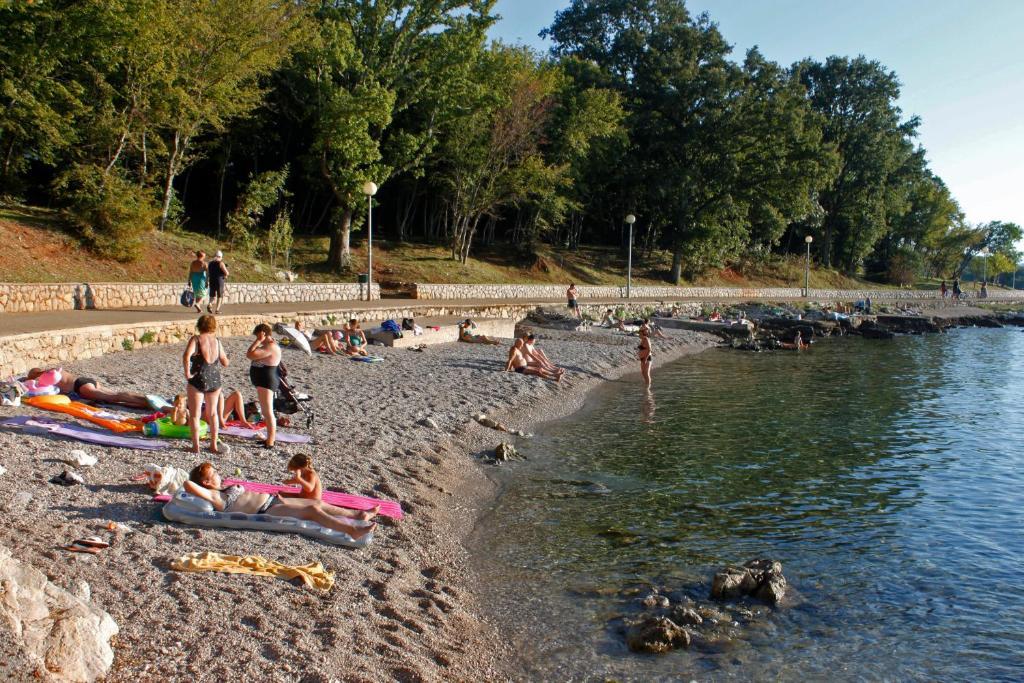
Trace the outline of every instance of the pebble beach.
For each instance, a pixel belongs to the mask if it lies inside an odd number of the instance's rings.
[[[263,450],[258,442],[226,438],[231,453],[207,457],[224,473],[262,482],[281,482],[289,456],[309,452],[326,488],[401,502],[405,516],[400,522],[382,517],[372,544],[360,550],[328,545],[302,536],[255,531],[190,527],[165,521],[146,487],[130,480],[147,462],[189,469],[200,461],[178,440],[167,450],[152,452],[108,448],[0,430],[0,465],[6,468],[0,540],[18,559],[42,571],[54,583],[88,599],[113,617],[121,631],[113,641],[115,660],[107,681],[159,679],[305,681],[372,681],[511,680],[516,666],[498,624],[488,623],[478,602],[466,540],[496,492],[484,457],[499,443],[520,438],[479,425],[473,416],[482,412],[508,427],[529,432],[539,422],[566,416],[581,406],[589,388],[638,370],[635,337],[596,328],[580,331],[531,326],[550,359],[568,371],[560,383],[504,372],[507,345],[441,344],[422,351],[372,347],[386,362],[371,364],[286,350],[283,358],[295,388],[314,397],[307,405],[315,412],[311,443]],[[114,354],[68,366],[73,372],[98,378],[106,387],[171,396],[184,389],[180,348],[168,346]],[[215,573],[180,573],[169,568],[172,560],[188,552],[259,555],[289,565],[321,562],[336,580],[329,592],[311,589],[273,578]],[[656,385],[659,364],[718,344],[718,339],[696,332],[669,330],[667,340],[654,340]],[[251,399],[245,337],[224,340],[231,364],[224,372],[224,388],[241,390]],[[48,481],[67,467],[62,461],[73,448],[97,456],[98,465],[80,471],[87,483],[63,488]],[[110,540],[112,546],[95,555],[68,553],[61,546],[91,534]],[[3,409],[5,416],[22,414],[69,421],[73,418],[23,407]],[[10,676],[36,680],[32,671],[7,671]],[[111,522],[121,523],[127,530],[108,531]]]

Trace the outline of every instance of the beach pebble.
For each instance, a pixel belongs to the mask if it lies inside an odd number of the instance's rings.
[[[6,472],[7,471],[6,468],[1,465],[0,466],[0,476],[4,475]]]
[[[66,463],[78,467],[94,467],[98,462],[98,458],[85,452],[84,450],[76,449],[69,452],[63,460]]]
[[[19,492],[12,495],[9,500],[8,509],[12,511],[17,511],[25,509],[32,500],[33,498],[32,494],[25,492]]]
[[[441,428],[436,421],[429,417],[426,417],[419,421],[419,424],[429,427],[436,430],[440,430]]]
[[[72,594],[74,595],[84,602],[89,602],[91,599],[91,588],[88,582],[81,580],[73,587]]]

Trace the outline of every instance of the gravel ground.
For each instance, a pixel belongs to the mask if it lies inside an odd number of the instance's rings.
[[[233,451],[211,460],[227,475],[239,468],[249,480],[280,481],[290,454],[309,451],[326,487],[401,501],[407,516],[398,523],[383,518],[371,546],[358,550],[330,546],[301,536],[237,530],[192,528],[164,521],[145,488],[129,480],[147,461],[189,468],[198,461],[182,447],[155,453],[117,449],[0,431],[0,462],[6,469],[0,542],[62,586],[73,589],[83,580],[90,585],[94,602],[110,613],[121,628],[109,681],[194,678],[198,680],[408,681],[501,680],[515,677],[515,663],[498,627],[482,619],[473,592],[474,579],[463,543],[480,513],[493,500],[494,488],[477,456],[511,437],[478,425],[471,416],[482,409],[513,429],[574,412],[595,383],[637,370],[635,339],[606,329],[577,332],[538,328],[541,348],[569,371],[559,384],[501,371],[506,347],[460,344],[433,345],[424,352],[374,348],[387,362],[365,365],[342,358],[284,352],[294,386],[314,396],[313,445],[285,446],[269,453],[249,442],[227,439]],[[256,554],[293,565],[320,560],[335,575],[336,585],[327,593],[304,589],[280,580],[242,575],[177,573],[168,564],[182,553],[207,550],[230,554]],[[165,346],[75,363],[70,369],[124,389],[171,395],[184,389],[179,348]],[[83,471],[87,485],[64,488],[47,482],[65,467],[58,459],[76,447],[100,457],[98,466]],[[658,364],[718,343],[699,333],[668,331],[669,340],[654,340]],[[224,372],[224,387],[241,388],[252,398],[243,355],[247,339],[224,340],[232,365]],[[113,546],[96,556],[67,553],[59,546],[86,535],[109,537]],[[4,408],[3,413],[69,418],[28,408]],[[107,532],[109,521],[129,523],[134,533]]]

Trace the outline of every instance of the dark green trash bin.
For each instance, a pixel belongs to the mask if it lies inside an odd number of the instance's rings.
[[[367,273],[359,273],[358,276],[358,284],[368,284],[369,278]]]

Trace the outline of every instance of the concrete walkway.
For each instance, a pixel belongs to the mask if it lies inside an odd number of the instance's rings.
[[[384,299],[369,301],[348,301],[264,304],[225,304],[220,313],[225,316],[258,315],[279,318],[290,315],[331,314],[352,314],[360,318],[359,311],[378,311],[384,309],[434,310],[440,308],[452,310],[508,306],[565,306],[565,299],[462,299],[440,300]],[[134,309],[56,311],[29,313],[0,313],[0,337],[99,326],[177,322],[197,319],[198,315],[194,310],[176,306],[163,307],[142,307]],[[581,306],[653,305],[666,299],[580,299]],[[677,302],[739,303],[759,300],[751,297],[719,298],[713,301],[702,297],[672,299]],[[938,298],[934,300],[909,300],[903,303],[919,306],[927,305],[941,307],[942,301]],[[762,298],[766,302],[787,302],[804,300],[801,298]]]

